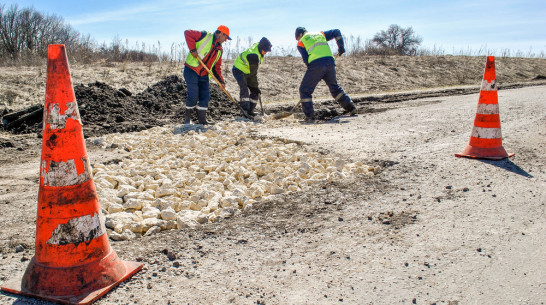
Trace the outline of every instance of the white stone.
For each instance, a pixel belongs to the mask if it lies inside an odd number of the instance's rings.
[[[148,207],[143,208],[142,213],[143,213],[142,216],[144,219],[153,218],[159,218],[160,214],[161,216],[161,212],[158,208],[150,206]]]
[[[178,229],[188,228],[189,227],[194,227],[198,225],[197,219],[202,213],[199,211],[188,210],[184,210],[177,213],[177,225]]]
[[[123,197],[131,192],[135,192],[137,190],[135,187],[128,185],[123,185],[119,187],[119,191],[117,195],[119,197]]]
[[[105,226],[108,228],[114,229],[118,228],[119,229],[115,231],[122,234],[123,230],[124,229],[129,225],[127,224],[129,224],[135,220],[135,216],[131,213],[123,212],[119,212],[117,213],[112,213],[106,216],[105,222]]]
[[[144,235],[144,236],[148,236],[161,232],[162,228],[158,226],[154,226],[150,228],[149,228]]]
[[[124,240],[132,240],[136,238],[137,237],[135,233],[128,229],[126,229],[121,235],[121,239]]]
[[[174,209],[170,208],[168,208],[161,211],[161,218],[165,220],[175,220],[177,219],[177,215]]]
[[[222,208],[230,207],[233,207],[238,208],[239,204],[238,198],[235,196],[227,196],[222,198],[221,197],[220,204]]]
[[[174,187],[170,186],[163,186],[159,188],[156,193],[156,197],[160,198],[173,195],[177,195],[177,191]]]
[[[123,205],[116,203],[110,203],[107,209],[109,213],[116,213],[121,212],[125,210],[123,206]]]

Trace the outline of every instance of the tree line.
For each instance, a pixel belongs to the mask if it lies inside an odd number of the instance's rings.
[[[111,45],[99,44],[88,35],[83,35],[74,29],[59,16],[55,15],[45,15],[32,8],[19,8],[17,4],[9,7],[0,3],[0,64],[37,64],[47,57],[48,44],[64,44],[71,59],[78,62],[89,63],[102,59],[116,61],[128,60],[133,61],[158,61],[158,55],[143,51],[124,49],[119,41],[114,41]]]
[[[149,62],[169,60],[174,61],[184,60],[186,53],[185,46],[181,44],[171,46],[171,55],[161,53],[161,45],[146,48],[145,44],[137,44],[137,48],[130,48],[127,41],[124,45],[117,35],[109,46],[105,43],[99,44],[88,35],[83,35],[74,29],[59,16],[55,15],[46,15],[31,8],[19,8],[16,4],[8,7],[0,3],[0,64],[6,65],[17,64],[34,65],[42,63],[47,56],[48,44],[65,44],[70,60],[81,63],[91,63],[102,60],[120,62],[120,61]],[[366,40],[364,45],[360,45],[360,37],[349,51],[349,55],[417,55],[417,50],[422,40],[410,27],[406,28],[393,24],[385,31],[380,31],[370,40]]]

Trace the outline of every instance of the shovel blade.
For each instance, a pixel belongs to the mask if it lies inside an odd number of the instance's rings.
[[[292,112],[280,112],[282,113],[277,113],[272,115],[273,119],[280,119],[285,118],[293,114]]]

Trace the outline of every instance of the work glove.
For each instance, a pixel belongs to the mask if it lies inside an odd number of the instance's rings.
[[[339,47],[338,50],[338,55],[340,56],[345,53],[345,51],[344,47]]]

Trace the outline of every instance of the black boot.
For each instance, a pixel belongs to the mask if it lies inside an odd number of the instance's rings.
[[[248,113],[249,106],[249,102],[247,101],[241,101],[239,102],[241,113],[242,116],[247,117]]]
[[[249,102],[247,101],[240,101],[239,104],[242,109],[246,112],[248,112],[249,106]]]
[[[199,124],[206,125],[214,125],[214,123],[212,122],[208,122],[206,118],[206,110],[199,110],[199,109],[197,110],[198,120]]]
[[[348,116],[352,116],[356,115],[357,111],[355,104],[352,101],[349,96],[345,95],[339,100],[339,104],[344,108],[346,114],[350,115]]]
[[[185,117],[184,124],[191,124],[191,109],[186,108],[185,111]]]
[[[250,102],[249,105],[249,107],[248,114],[253,117],[257,114],[254,111],[256,107],[257,103]]]

